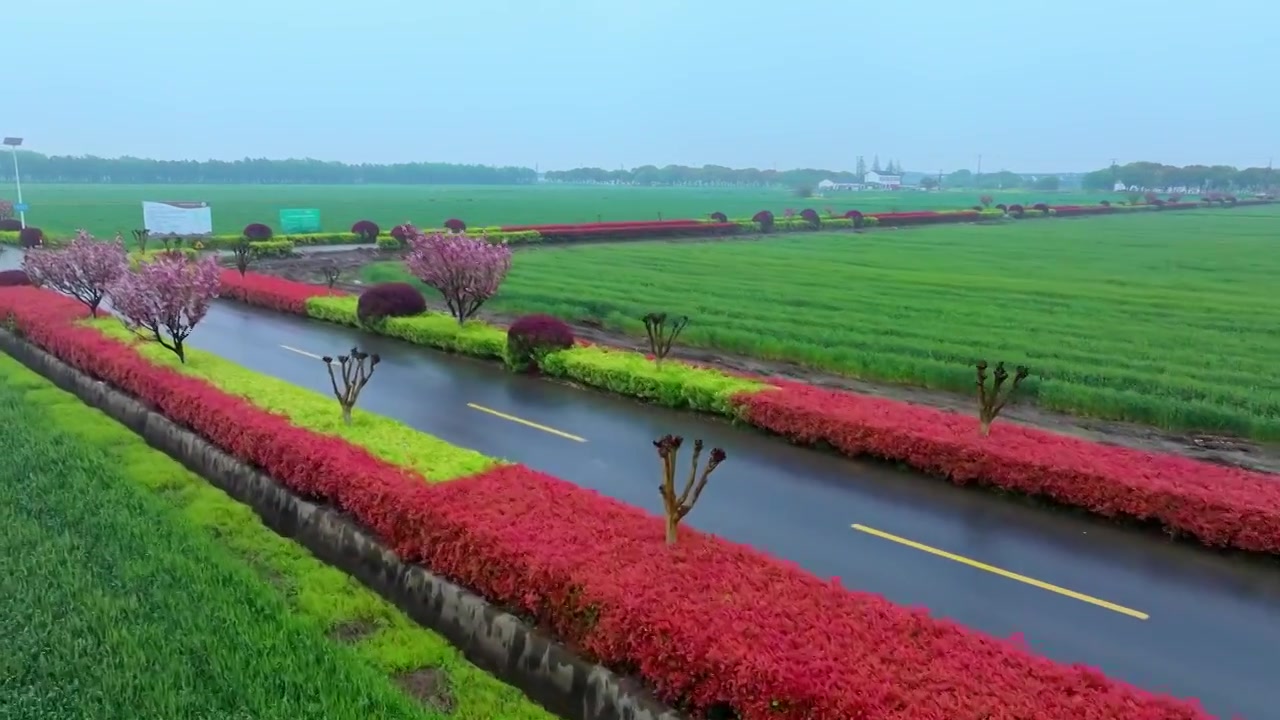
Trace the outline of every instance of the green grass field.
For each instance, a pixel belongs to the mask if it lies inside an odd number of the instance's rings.
[[[265,222],[278,230],[280,208],[319,208],[325,231],[347,231],[356,220],[372,219],[385,229],[408,220],[432,228],[455,216],[474,226],[567,222],[581,222],[685,218],[703,218],[718,210],[732,217],[749,217],[763,208],[781,214],[785,208],[877,211],[964,208],[978,204],[979,191],[927,192],[905,190],[891,193],[847,192],[801,200],[785,189],[661,188],[544,185],[532,186],[423,186],[179,185],[72,185],[34,184],[24,186],[24,199],[31,207],[26,220],[55,236],[66,236],[83,227],[101,238],[142,227],[141,202],[145,200],[210,201],[216,234],[234,234],[251,222]],[[1010,192],[993,194],[997,203],[1096,203],[1108,194]],[[0,197],[12,196],[12,188],[0,188]]]
[[[513,270],[490,309],[510,312],[543,311],[572,319],[597,318],[609,326],[641,333],[640,315],[658,309],[693,318],[681,342],[768,358],[792,360],[858,377],[969,392],[974,382],[972,363],[978,358],[1028,364],[1039,377],[1027,387],[1043,406],[1082,415],[1136,421],[1168,428],[1217,430],[1262,439],[1280,439],[1280,384],[1277,380],[1280,254],[1274,250],[1280,209],[1269,207],[987,225],[947,226],[861,234],[784,235],[765,240],[678,244],[658,242],[545,248],[516,254]],[[398,262],[366,267],[366,281],[406,278]]]
[[[0,717],[28,720],[175,718],[219,720],[417,718],[550,720],[550,716],[514,690],[470,665],[441,638],[420,628],[367,589],[261,525],[256,516],[119,425],[0,354],[0,422],[5,426],[5,465],[0,474],[0,608],[6,631],[0,635]],[[426,668],[441,680],[437,705],[411,698],[397,687],[397,677]]]

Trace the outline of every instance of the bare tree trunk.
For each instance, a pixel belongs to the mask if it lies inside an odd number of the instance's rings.
[[[982,419],[984,420],[980,420],[980,434],[983,438],[989,436],[991,424],[990,420]]]
[[[352,421],[352,407],[344,405],[342,407],[342,416],[343,420],[346,425],[351,425]]]
[[[666,542],[668,546],[674,546],[677,541],[677,530],[679,519],[673,514],[669,512],[666,516]]]

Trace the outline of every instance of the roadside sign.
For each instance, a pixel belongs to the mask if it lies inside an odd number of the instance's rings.
[[[319,209],[283,209],[279,211],[281,232],[285,234],[312,233],[321,232],[320,213]]]
[[[29,210],[29,203],[23,202],[19,203],[15,203],[13,206],[13,209],[18,212],[25,212]]]

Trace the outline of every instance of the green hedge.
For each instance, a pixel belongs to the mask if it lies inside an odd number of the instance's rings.
[[[255,241],[249,243],[250,253],[251,257],[256,258],[287,257],[294,254],[295,246],[294,242],[289,239],[273,239],[265,241]]]
[[[540,362],[541,370],[548,375],[675,408],[685,408],[731,416],[736,415],[728,399],[740,392],[761,390],[765,384],[728,375],[717,370],[673,362],[660,367],[640,353],[591,345],[549,353]],[[449,315],[430,312],[419,316],[390,318],[369,329],[376,333],[420,345],[485,359],[505,361],[507,348],[506,329],[472,320],[461,326]],[[306,308],[308,317],[353,327],[363,327],[356,317],[357,297],[329,297],[308,298]]]

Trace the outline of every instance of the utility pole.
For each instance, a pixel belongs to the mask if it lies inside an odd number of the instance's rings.
[[[3,144],[10,147],[13,162],[18,208],[20,223],[20,227],[25,230],[25,205],[23,202],[17,155],[17,149],[23,142],[23,138],[11,137],[4,137]]]
[[[977,158],[977,170],[974,184],[977,189],[981,189],[982,160],[982,154],[979,154]]]

